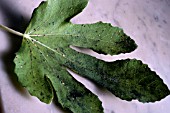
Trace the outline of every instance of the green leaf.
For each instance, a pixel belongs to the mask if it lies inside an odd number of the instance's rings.
[[[65,65],[69,68],[73,70],[77,73],[83,76],[88,78],[93,81],[106,88],[110,91],[115,95],[121,98],[129,101],[133,99],[137,99],[142,102],[152,102],[160,100],[166,96],[170,94],[170,93],[167,87],[160,78],[156,74],[156,73],[150,70],[147,65],[142,63],[141,61],[134,59],[119,60],[114,62],[106,62],[98,60],[94,59],[96,58],[87,57],[85,55],[77,54],[77,55],[72,57],[72,62],[68,61]],[[85,60],[84,57],[86,57],[87,58]],[[77,64],[81,64],[81,66],[79,65]]]
[[[132,52],[137,47],[134,41],[124,33],[122,29],[117,27],[113,27],[109,24],[99,22],[94,24],[78,25],[70,23],[70,19],[82,11],[86,6],[89,0],[49,0],[45,2],[42,2],[38,8],[34,10],[32,18],[23,38],[21,48],[16,54],[14,61],[16,65],[15,70],[19,80],[23,86],[27,88],[31,95],[38,97],[42,101],[46,103],[50,103],[55,94],[58,99],[58,101],[63,107],[68,109],[75,113],[102,113],[103,111],[102,105],[97,96],[92,93],[70,75],[66,69],[68,68],[77,73],[95,82],[95,83],[104,87],[120,98],[128,100],[137,99],[142,102],[152,102],[157,101],[165,97],[170,93],[167,87],[155,72],[151,71],[148,66],[142,63],[141,61],[133,59],[121,60],[113,62],[105,62],[88,55],[74,51],[69,46],[71,45],[85,48],[89,48],[99,53],[115,55],[121,53]]]

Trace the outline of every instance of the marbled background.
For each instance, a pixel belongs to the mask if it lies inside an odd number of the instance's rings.
[[[124,29],[125,33],[135,40],[138,46],[137,50],[131,53],[114,56],[107,56],[96,54],[89,50],[84,51],[87,53],[108,61],[113,61],[117,59],[134,58],[140,59],[145,63],[149,64],[149,67],[157,73],[163,79],[165,84],[167,84],[170,90],[170,51],[169,53],[170,45],[170,0],[104,0],[90,0],[88,5],[81,14],[72,19],[72,23],[93,23],[99,21],[110,23],[114,26],[118,26]],[[0,113],[61,113],[65,111],[63,111],[53,103],[49,105],[42,103],[36,98],[30,96],[26,90],[19,86],[19,84],[15,81],[16,79],[12,73],[5,69],[5,67],[9,68],[13,65],[6,56],[6,60],[2,60],[1,56],[8,53],[12,52],[16,46],[14,42],[19,38],[9,34],[1,30],[0,31]],[[74,75],[77,79],[82,81],[85,86],[87,87],[96,94],[97,94],[103,103],[105,113],[170,113],[170,96],[167,97],[158,102],[152,103],[147,103],[143,104],[135,100],[131,102],[124,101],[116,97],[110,93],[104,90],[99,89],[95,85],[84,79],[76,75]],[[43,0],[0,0],[0,23],[19,31],[23,31],[24,27],[29,20],[31,16],[33,9]]]

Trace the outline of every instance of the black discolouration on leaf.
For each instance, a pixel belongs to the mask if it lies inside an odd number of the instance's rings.
[[[106,88],[114,94],[122,99],[128,100],[137,99],[142,102],[152,102],[157,101],[169,95],[169,90],[157,74],[149,69],[147,65],[143,64],[141,61],[134,59],[119,60],[114,62],[105,62],[88,55],[77,52],[68,47],[71,45],[91,49],[99,53],[115,55],[122,53],[132,52],[137,47],[134,41],[124,33],[122,29],[117,27],[113,27],[109,24],[99,22],[94,24],[78,25],[70,23],[70,19],[82,11],[87,4],[88,0],[49,0],[46,2],[41,3],[39,7],[35,9],[32,18],[24,36],[20,50],[16,53],[15,64],[16,64],[15,71],[21,84],[28,89],[31,95],[38,97],[42,102],[50,103],[54,95],[56,95],[58,101],[62,106],[63,108],[67,108],[76,113],[102,113],[103,111],[102,105],[98,97],[88,90],[82,84],[77,81],[67,72],[66,67],[77,73],[85,77]]]

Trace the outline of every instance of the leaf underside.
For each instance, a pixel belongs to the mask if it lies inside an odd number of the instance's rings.
[[[75,113],[102,113],[103,111],[102,105],[98,97],[88,90],[82,84],[77,81],[67,72],[66,67],[77,73],[89,79],[99,85],[106,88],[119,98],[127,100],[137,99],[142,102],[152,102],[160,100],[170,94],[170,93],[167,87],[155,72],[151,71],[147,65],[138,60],[134,59],[119,60],[114,62],[105,62],[88,55],[86,55],[75,51],[68,47],[71,45],[85,48],[89,48],[99,53],[115,55],[122,53],[132,52],[137,47],[134,41],[124,33],[122,29],[117,27],[113,27],[109,24],[100,22],[93,24],[77,25],[70,23],[70,19],[82,11],[86,6],[89,0],[49,0],[46,2],[42,2],[38,8],[34,10],[32,18],[28,27],[25,33],[27,35],[22,39],[22,44],[20,50],[16,54],[14,61],[16,65],[15,70],[19,80],[23,86],[27,88],[31,95],[38,97],[42,101],[49,104],[55,95],[56,95],[60,104],[65,108],[67,108]]]

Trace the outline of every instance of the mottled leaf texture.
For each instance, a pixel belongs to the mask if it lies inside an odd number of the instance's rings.
[[[77,52],[69,47],[71,45],[85,48],[89,48],[99,53],[115,55],[121,53],[132,52],[137,47],[134,41],[124,33],[122,29],[117,27],[113,27],[109,24],[99,22],[94,24],[76,25],[71,23],[70,19],[82,11],[86,6],[89,0],[49,0],[45,2],[42,2],[38,8],[34,10],[32,18],[23,38],[20,50],[16,53],[16,57],[14,61],[16,65],[15,70],[19,80],[23,86],[27,88],[31,95],[38,97],[42,101],[46,103],[50,103],[55,94],[58,99],[58,101],[63,107],[68,109],[75,113],[102,113],[103,111],[102,105],[97,96],[92,93],[79,82],[74,79],[66,70],[68,68],[77,73],[89,79],[99,85],[106,88],[115,95],[122,99],[128,100],[137,99],[142,102],[152,102],[160,100],[165,97],[170,93],[167,87],[155,72],[151,71],[148,66],[142,63],[141,61],[134,59],[119,60],[114,62],[105,62],[85,54]]]

